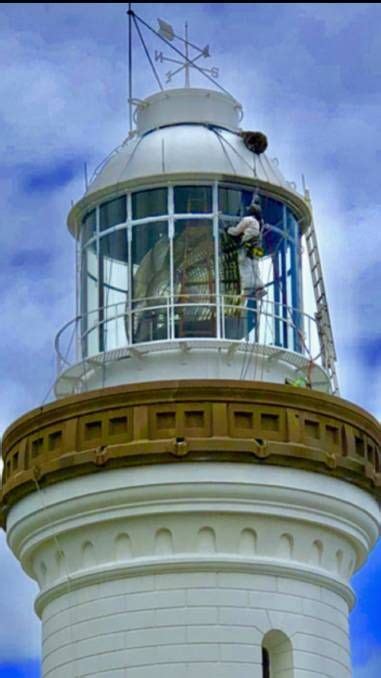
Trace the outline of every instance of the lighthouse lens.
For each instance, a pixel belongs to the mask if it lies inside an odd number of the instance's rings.
[[[214,242],[213,235],[212,221],[207,219],[185,219],[175,221],[175,235],[173,248],[174,270],[174,286],[176,310],[175,333],[178,337],[189,336],[210,337],[215,336],[216,327],[215,300]]]
[[[168,310],[165,301],[170,296],[170,250],[167,221],[158,221],[135,225],[132,230],[132,330],[134,343],[158,340],[167,338],[168,316]]]

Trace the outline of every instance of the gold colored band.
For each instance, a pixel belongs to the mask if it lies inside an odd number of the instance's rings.
[[[270,383],[223,380],[183,380],[119,386],[72,396],[32,411],[19,419],[6,431],[3,442],[4,469],[1,501],[4,525],[7,510],[22,497],[36,490],[36,481],[43,486],[103,469],[162,463],[201,463],[205,461],[246,462],[292,467],[326,474],[351,482],[381,497],[381,426],[371,415],[345,400],[315,391]]]

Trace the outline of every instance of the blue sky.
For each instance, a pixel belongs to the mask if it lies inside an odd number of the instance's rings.
[[[144,19],[154,25],[158,16],[179,27],[188,19],[191,39],[212,46],[210,64],[220,67],[221,82],[245,107],[244,127],[265,131],[269,139],[269,157],[278,157],[284,176],[300,185],[301,172],[305,173],[312,197],[337,346],[342,394],[381,417],[380,221],[379,167],[381,158],[381,42],[380,38],[381,4],[323,3],[234,4],[184,3],[171,5],[138,3],[134,8]],[[83,192],[83,164],[87,161],[90,172],[128,134],[125,4],[46,3],[42,4],[2,4],[0,8],[0,63],[1,188],[0,309],[2,322],[0,362],[0,432],[19,414],[42,403],[54,379],[53,338],[59,328],[74,315],[74,247],[64,222],[72,200],[77,200]],[[6,550],[2,534],[0,548],[2,619],[0,626],[0,677],[39,675],[26,663],[39,658],[39,627],[32,610],[35,587],[25,579],[16,561]],[[380,547],[372,553],[367,568],[353,580],[360,600],[351,620],[355,678],[373,678],[381,676],[381,627],[379,623],[381,588],[377,581],[381,557]],[[143,61],[142,51],[136,50],[135,96],[144,97],[156,91],[154,79]]]

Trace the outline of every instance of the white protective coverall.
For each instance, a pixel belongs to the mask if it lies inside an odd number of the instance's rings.
[[[263,290],[263,283],[260,276],[258,258],[254,255],[252,259],[248,256],[245,247],[240,247],[238,254],[238,260],[242,292],[247,296],[255,295],[257,291],[262,290],[262,297],[265,293]],[[229,227],[227,231],[229,235],[236,236],[241,235],[241,244],[252,241],[254,246],[257,239],[258,241],[260,234],[260,222],[253,216],[246,216],[235,226]]]

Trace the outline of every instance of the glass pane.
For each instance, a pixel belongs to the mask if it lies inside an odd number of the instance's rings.
[[[253,203],[254,191],[245,189],[238,189],[227,187],[219,187],[219,209],[223,214],[240,217],[245,216],[247,208]],[[258,194],[256,190],[254,194]]]
[[[295,329],[294,318],[295,315],[292,308],[292,283],[291,276],[289,273],[287,276],[287,301],[288,307],[287,320],[288,348],[295,350],[294,341]]]
[[[115,199],[101,205],[100,208],[100,230],[105,230],[115,225],[120,224],[125,222],[127,217],[126,212],[126,199],[125,195]]]
[[[189,186],[177,186],[174,190],[175,213],[181,214],[190,212],[191,213],[212,213],[212,187],[207,187],[197,186],[193,187]]]
[[[219,209],[223,214],[235,216],[240,216],[242,211],[241,192],[240,190],[228,188],[219,188]]]
[[[283,212],[284,208],[282,203],[274,199],[270,198],[266,196],[261,196],[262,215],[265,222],[281,229],[283,228]]]
[[[96,317],[93,311],[98,308],[98,273],[96,249],[96,245],[94,241],[90,246],[86,248],[85,253],[86,279],[86,287],[87,291],[86,298],[86,312],[89,316],[89,323],[92,324],[92,319]]]
[[[167,202],[167,188],[158,188],[137,192],[132,195],[132,217],[134,220],[148,217],[165,215],[168,213]]]
[[[100,259],[102,283],[102,306],[107,306],[120,301],[120,292],[125,300],[128,289],[128,260],[127,237],[126,230],[122,229],[100,239]]]
[[[96,210],[94,209],[85,216],[82,221],[82,231],[81,235],[82,243],[84,244],[95,234],[96,228]]]
[[[292,212],[287,207],[287,214],[288,228],[290,236],[289,246],[291,255],[290,265],[292,273],[292,304],[294,309],[293,314],[293,318],[295,325],[295,350],[303,353],[305,350],[305,344],[303,343],[304,331],[304,316],[299,312],[303,307],[302,272],[302,252],[301,239],[302,235],[300,226]]]
[[[274,315],[274,301],[280,301],[280,278],[273,268],[279,248],[284,248],[284,241],[281,222],[274,221],[283,216],[283,207],[281,203],[252,192],[244,190],[240,192],[234,189],[222,188],[220,192],[220,207],[230,213],[219,217],[219,255],[220,285],[224,306],[222,317],[222,330],[225,337],[235,339],[246,336],[257,342],[267,344],[279,343],[280,326]],[[261,208],[261,213],[251,214],[249,208],[253,203],[253,199]],[[240,210],[242,214],[234,217],[233,213]]]
[[[82,282],[81,311],[83,315],[81,324],[82,342],[82,350],[85,355],[89,355],[99,352],[98,332],[90,329],[97,326],[99,318],[98,309],[99,305],[98,296],[99,287],[98,286],[98,264],[96,250],[96,243],[93,242],[83,250],[81,278]]]
[[[126,229],[122,229],[100,238],[100,261],[102,285],[101,292],[101,304],[103,308],[101,313],[102,325],[102,330],[101,334],[103,346],[103,350],[109,350],[128,344],[128,258],[127,235]]]
[[[232,296],[240,295],[241,291],[239,266],[238,259],[240,244],[239,240],[229,235],[227,230],[230,225],[235,225],[235,222],[226,223],[222,220],[219,221],[219,246],[220,268],[220,284],[221,294]]]
[[[170,291],[169,270],[169,253],[168,222],[152,222],[147,224],[143,224],[133,227],[132,244],[133,297],[135,299],[151,297],[155,299],[164,295],[168,295]]]
[[[219,229],[220,287],[223,298],[223,310],[222,317],[223,337],[231,339],[239,339],[247,336],[254,341],[260,341],[261,331],[263,336],[262,343],[271,343],[273,334],[271,324],[268,318],[269,292],[269,285],[273,278],[273,266],[270,258],[257,255],[256,243],[251,241],[243,242],[243,235],[233,236],[229,234],[225,222],[221,219]],[[272,317],[272,311],[270,307],[270,314]]]
[[[98,311],[92,313],[91,310],[97,309],[98,285],[91,277],[88,277],[88,281],[87,292],[88,296],[89,312],[87,316],[87,327],[86,325],[87,335],[85,338],[85,344],[87,347],[87,355],[92,355],[98,353],[100,349],[99,346],[99,333],[97,328],[99,316]]]
[[[248,214],[248,208],[252,205],[254,198],[260,204],[262,211],[262,219],[264,226],[262,240],[262,246],[265,250],[266,254],[270,254],[279,247],[282,239],[283,221],[283,203],[263,195],[260,195],[257,190],[238,189],[227,187],[219,187],[219,211],[226,216],[226,227],[233,225]],[[233,217],[238,221],[234,222]]]
[[[220,220],[220,247],[222,288],[230,293],[236,288],[237,276],[240,283],[240,292],[246,296],[254,296],[259,290],[263,290],[264,282],[261,274],[262,264],[265,259],[265,252],[262,246],[262,232],[259,220],[251,216],[246,216],[236,224],[226,225],[224,219]]]
[[[168,222],[152,222],[147,224],[141,224],[133,227],[132,244],[133,302],[134,311],[133,320],[134,341],[139,342],[156,340],[169,338],[168,329],[169,318],[167,311],[167,303],[170,293],[170,247],[168,235]]]
[[[175,225],[174,252],[174,289],[176,306],[175,311],[175,332],[177,337],[212,337],[216,334],[215,282],[214,241],[211,220],[198,219],[196,220],[176,220]]]

